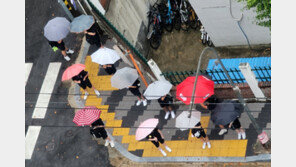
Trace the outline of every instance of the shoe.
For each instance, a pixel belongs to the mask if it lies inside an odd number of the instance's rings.
[[[219,135],[222,135],[227,132],[227,129],[221,129],[219,133]]]
[[[73,54],[75,52],[73,50],[69,49],[65,52],[68,54]]]
[[[243,132],[240,134],[242,135],[242,139],[246,139],[246,134],[247,133]]]
[[[89,94],[90,93],[85,92],[84,99],[85,100],[86,100]]]
[[[136,106],[139,106],[140,105],[142,101],[140,100],[138,100],[136,104]]]
[[[175,115],[174,111],[171,111],[171,116],[174,120],[175,117]]]
[[[210,150],[211,146],[210,142],[207,142],[208,147]]]
[[[202,148],[203,149],[207,148],[206,147],[206,143],[204,141]]]
[[[110,145],[109,144],[109,140],[106,140],[105,145],[106,146]]]
[[[113,147],[115,146],[114,141],[112,139],[110,142],[110,146]]]
[[[143,106],[146,106],[147,104],[147,100],[145,100],[147,99],[143,100]]]
[[[168,119],[170,112],[166,112],[165,119]]]
[[[242,137],[242,135],[240,131],[238,134],[238,139],[240,140]]]
[[[66,61],[70,61],[70,57],[68,56],[64,56],[64,58]]]
[[[165,147],[167,151],[171,152],[171,149],[167,146]]]
[[[161,148],[160,150],[163,155],[163,156],[167,156],[167,155]]]
[[[94,90],[94,91],[99,98],[100,94],[98,90]]]

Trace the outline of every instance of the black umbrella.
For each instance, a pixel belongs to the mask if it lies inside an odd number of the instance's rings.
[[[226,125],[233,121],[238,117],[240,116],[242,108],[241,104],[234,102],[230,100],[225,100],[220,103],[216,104],[216,107],[212,110],[211,115],[211,119],[215,125]]]

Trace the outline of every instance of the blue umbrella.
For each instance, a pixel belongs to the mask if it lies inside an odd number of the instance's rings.
[[[79,33],[85,31],[83,30],[87,30],[94,24],[94,20],[93,16],[87,15],[81,15],[78,17],[74,18],[70,25],[70,31],[72,32]]]
[[[44,36],[50,41],[58,41],[65,38],[68,35],[70,27],[70,23],[66,18],[62,17],[54,17],[56,18],[52,19],[45,25],[44,30]]]
[[[241,112],[242,109],[240,104],[229,100],[225,100],[221,103],[218,103],[215,108],[211,111],[211,120],[212,120],[214,124],[219,125],[226,125],[233,121],[238,117],[240,116]]]

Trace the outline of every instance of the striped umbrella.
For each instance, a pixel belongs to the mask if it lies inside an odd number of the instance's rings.
[[[93,123],[95,121],[100,118],[101,110],[100,110],[97,108],[93,106],[88,106],[84,108],[80,110],[79,110],[76,112],[74,117],[73,122],[79,126],[89,125]]]

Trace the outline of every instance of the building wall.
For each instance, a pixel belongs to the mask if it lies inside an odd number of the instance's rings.
[[[232,17],[230,13],[230,5],[229,0],[188,0],[194,9],[201,21],[213,42],[216,47],[225,46],[233,46],[248,45],[247,41],[243,33],[240,29],[236,21]],[[256,25],[255,20],[256,12],[253,10],[242,9],[246,6],[246,2],[237,2],[236,0],[232,0],[231,2],[233,16],[236,18],[240,18],[242,12],[243,14],[243,18],[241,21],[241,26],[246,35],[249,39],[250,45],[269,44],[271,43],[270,31],[269,28],[264,27]]]

